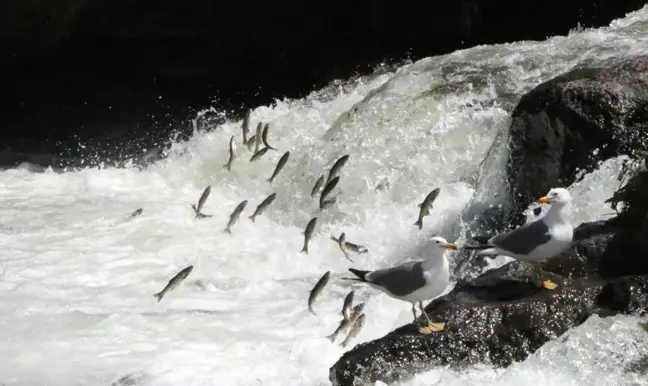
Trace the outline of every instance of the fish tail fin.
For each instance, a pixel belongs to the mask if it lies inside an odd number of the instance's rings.
[[[153,294],[152,296],[156,298],[158,303],[159,302],[160,302],[164,294],[162,293],[164,292],[160,292],[160,293]]]
[[[419,229],[420,231],[422,228],[422,224],[423,226],[422,219],[423,218],[419,218],[413,225],[417,226]]]
[[[301,253],[309,254],[308,253],[308,246],[309,245],[305,244],[300,252]]]
[[[334,333],[325,337],[329,340],[329,341],[333,343],[335,339],[335,335]]]
[[[273,181],[273,177],[271,177],[266,180],[266,181],[270,183],[271,185]]]
[[[198,212],[197,207],[193,204],[191,204],[191,206],[195,213],[198,214]]]
[[[248,217],[254,224],[255,220],[255,216],[256,218],[255,214],[253,214]]]
[[[316,316],[318,315],[314,312],[314,311],[310,305],[308,308],[311,313]]]
[[[420,207],[418,208],[422,207],[422,204],[418,204],[417,207]]]
[[[232,234],[232,233],[229,227],[227,227],[224,231],[225,233]]]

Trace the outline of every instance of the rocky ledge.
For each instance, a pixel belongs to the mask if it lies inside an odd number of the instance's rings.
[[[359,345],[343,355],[331,369],[330,376],[333,385],[348,386],[378,381],[394,382],[439,365],[463,366],[481,363],[502,367],[524,359],[547,342],[560,336],[572,327],[580,325],[592,315],[607,316],[618,314],[641,314],[648,309],[648,260],[641,255],[633,254],[619,265],[629,269],[635,260],[637,275],[608,279],[595,274],[619,256],[607,252],[619,238],[624,239],[629,236],[624,231],[610,223],[592,223],[581,226],[577,232],[583,239],[576,241],[574,249],[547,262],[544,273],[560,286],[551,292],[532,283],[533,274],[530,267],[523,263],[513,262],[489,272],[470,282],[459,282],[451,293],[432,302],[425,310],[433,320],[446,322],[446,331],[423,337],[412,324],[406,325],[377,340]]]
[[[592,315],[643,314],[648,311],[648,206],[645,199],[648,192],[648,169],[642,168],[613,196],[613,204],[621,201],[625,204],[619,216],[609,220],[582,224],[575,231],[573,248],[543,264],[543,274],[560,285],[552,291],[537,287],[532,281],[534,274],[526,263],[513,262],[468,281],[460,281],[449,294],[430,303],[426,310],[431,319],[446,322],[446,331],[424,336],[410,323],[379,339],[358,345],[344,354],[330,370],[330,381],[337,386],[359,385],[380,380],[388,383],[398,381],[439,365],[458,367],[480,363],[503,367],[524,359],[547,342],[559,337],[571,328],[580,325]],[[646,142],[642,139],[648,128],[648,58],[644,56],[613,65],[607,68],[578,69],[550,80],[523,96],[513,115],[510,132],[511,152],[515,162],[509,163],[509,179],[516,187],[514,207],[522,208],[555,185],[568,185],[575,181],[577,168],[591,168],[597,161],[623,154],[645,158]]]

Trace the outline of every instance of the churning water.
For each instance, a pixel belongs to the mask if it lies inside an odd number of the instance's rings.
[[[240,120],[197,131],[189,141],[174,143],[168,157],[145,168],[90,168],[66,173],[35,173],[22,168],[0,171],[0,385],[109,385],[122,377],[121,385],[328,385],[329,368],[345,350],[324,339],[337,326],[343,296],[349,291],[349,282],[339,280],[350,266],[368,270],[424,255],[427,241],[433,233],[462,243],[468,222],[465,210],[482,200],[501,201],[508,117],[520,95],[539,83],[571,68],[648,53],[648,11],[647,7],[601,29],[577,31],[544,41],[478,47],[409,64],[394,71],[332,85],[301,100],[279,101],[272,107],[257,107],[252,114],[252,129],[259,120],[271,123],[270,143],[280,149],[253,163],[240,141]],[[625,365],[648,354],[648,336],[633,317],[593,318],[522,362],[503,370],[481,367],[460,371],[438,368],[412,378],[407,385],[648,385],[645,375],[624,371]],[[570,188],[575,198],[574,223],[603,218],[612,211],[602,203],[617,187],[620,158],[610,160]],[[411,320],[409,305],[359,286],[355,301],[365,301],[366,326],[347,348],[378,337]],[[320,213],[310,191],[317,178],[343,153],[352,156],[341,173],[336,205]],[[349,241],[366,245],[371,252],[347,261],[329,236],[343,232]],[[442,191],[421,232],[415,227],[417,204],[436,186]],[[157,303],[153,297],[179,269],[194,264],[194,271],[181,286]],[[317,317],[306,310],[307,294],[319,277],[330,269],[333,277],[315,306]],[[204,210],[212,218],[196,220],[190,207],[208,184],[213,188]],[[223,232],[230,212],[244,198],[250,202],[230,236]],[[300,254],[305,226],[312,216],[320,217],[308,254]],[[278,198],[253,224],[246,216],[272,191]],[[229,174],[223,167],[228,157],[228,140],[235,134],[240,152]],[[289,162],[272,185],[266,182],[282,152],[291,151]],[[127,222],[128,214],[141,206],[144,214]]]

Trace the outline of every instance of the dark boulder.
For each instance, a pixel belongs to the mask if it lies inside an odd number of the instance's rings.
[[[541,84],[523,96],[513,112],[509,138],[510,158],[507,167],[507,174],[514,203],[510,213],[521,213],[528,205],[553,187],[570,185],[575,181],[579,170],[590,171],[597,167],[598,162],[623,154],[633,155],[648,150],[648,56],[641,56],[606,67],[575,69]],[[517,226],[522,220],[519,215],[512,223]]]
[[[330,371],[330,378],[334,386],[359,385],[365,382],[393,382],[440,365],[463,366],[480,363],[503,367],[524,359],[547,342],[560,336],[572,327],[580,325],[591,315],[642,314],[648,310],[648,266],[643,255],[617,253],[645,248],[646,239],[631,238],[625,229],[621,229],[612,221],[583,224],[575,232],[577,239],[573,248],[545,263],[544,274],[560,285],[555,291],[549,291],[532,284],[533,272],[531,266],[516,261],[486,273],[470,282],[461,282],[447,295],[431,302],[426,309],[432,319],[446,322],[446,331],[423,337],[411,323],[397,329],[379,339],[359,345],[343,355]],[[614,247],[617,238],[624,242],[631,240],[635,242],[623,248]],[[614,276],[631,274],[644,276]]]

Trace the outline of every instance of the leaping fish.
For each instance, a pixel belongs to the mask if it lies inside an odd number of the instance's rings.
[[[256,216],[261,215],[269,205],[273,202],[276,197],[276,193],[272,193],[267,197],[258,205],[253,214],[249,217],[252,222],[256,222],[255,221]]]
[[[321,189],[323,185],[325,180],[324,175],[321,175],[317,181],[316,182],[311,192],[311,197],[313,197],[314,198]]]
[[[368,249],[364,246],[355,244],[348,241],[345,241],[345,249],[353,252],[357,254],[366,253],[368,253]],[[339,243],[339,238],[337,238],[331,234],[330,239],[337,243]]]
[[[197,207],[193,204],[191,206],[194,210],[196,214],[195,218],[203,218],[210,217],[213,215],[207,215],[202,213],[201,211],[206,201],[210,194],[211,190],[211,186],[209,185],[208,185],[200,196]]]
[[[308,309],[312,314],[317,315],[313,310],[312,306],[324,287],[325,287],[329,280],[331,271],[327,271],[318,281],[311,291],[309,295],[308,302]]]
[[[242,124],[242,141],[243,145],[247,145],[248,140],[247,137],[250,131],[249,127],[252,110],[248,109],[244,117]]]
[[[418,226],[419,230],[421,230],[423,225],[423,217],[428,215],[433,203],[439,194],[440,192],[440,188],[436,188],[428,194],[422,203],[418,205],[420,208],[418,219],[414,224],[414,225]]]
[[[308,254],[308,245],[316,224],[317,222],[317,217],[313,217],[308,223],[304,232],[304,244],[302,249],[301,252],[304,253]]]
[[[272,183],[274,179],[279,173],[283,168],[288,160],[290,155],[290,151],[286,151],[282,156],[278,162],[278,163],[272,175],[267,181],[270,183]]]
[[[269,123],[266,123],[263,130],[262,135],[262,141],[265,146],[266,147],[272,150],[277,150],[277,149],[273,147],[268,143],[267,139],[269,128]]]
[[[236,222],[240,216],[241,212],[245,209],[245,205],[246,206],[248,201],[247,200],[243,200],[243,201],[239,203],[232,213],[231,213],[229,221],[226,228],[225,228],[224,232],[231,234],[231,228]]]
[[[173,277],[164,288],[163,290],[158,293],[154,294],[153,297],[157,298],[158,303],[163,298],[166,293],[173,290],[191,273],[193,269],[192,264],[182,270]]]
[[[365,314],[363,313],[356,318],[350,331],[344,341],[340,344],[342,347],[346,347],[347,344],[358,335],[360,331],[364,325],[365,321]]]
[[[339,334],[344,332],[350,327],[354,324],[357,319],[361,315],[364,308],[365,303],[360,303],[354,307],[351,311],[348,319],[343,318],[339,325],[333,333],[327,337],[331,342],[335,341]]]
[[[226,165],[223,166],[228,170],[226,171],[231,171],[231,166],[235,158],[236,145],[235,144],[235,137],[231,136],[229,143],[229,159]]]
[[[339,158],[334,164],[331,168],[328,176],[326,181],[327,183],[337,176],[342,168],[348,160],[351,157],[347,154]]]

